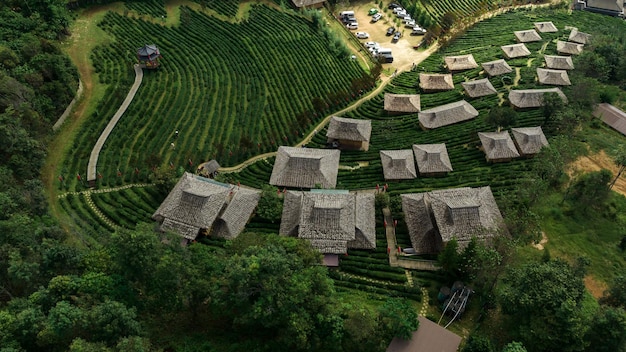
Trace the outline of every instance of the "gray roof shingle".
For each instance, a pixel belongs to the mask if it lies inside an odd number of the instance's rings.
[[[548,142],[540,126],[535,127],[517,128],[512,128],[511,130],[517,146],[521,154],[526,156],[531,155],[537,154],[544,146],[548,146]]]
[[[495,76],[510,73],[513,71],[512,69],[504,59],[501,59],[493,61],[487,62],[481,64],[486,73],[490,76]]]
[[[556,93],[565,102],[567,102],[567,98],[559,88],[548,88],[544,89],[535,89],[515,90],[511,90],[508,97],[510,102],[514,107],[519,108],[534,108],[543,106],[543,98],[544,94],[549,93]]]
[[[544,55],[544,57],[546,64],[546,68],[550,69],[569,70],[574,69],[573,61],[571,56]]]
[[[412,149],[408,149],[406,150],[381,150],[380,153],[381,161],[383,168],[384,178],[388,180],[412,179],[417,177]]]
[[[352,119],[333,116],[330,120],[326,136],[333,139],[355,141],[362,141],[369,142],[371,133],[371,120]]]
[[[445,143],[439,144],[417,144],[413,145],[413,150],[417,165],[420,174],[428,174],[445,173],[453,171],[453,169],[448,155]]]
[[[557,85],[561,86],[566,85],[571,85],[571,83],[566,70],[557,70],[549,69],[537,68],[537,74],[539,83],[549,85]]]
[[[514,33],[518,42],[523,43],[531,42],[540,41],[542,40],[541,36],[533,29],[529,30],[515,31]]]
[[[554,32],[558,32],[558,30],[556,26],[551,22],[535,22],[534,25],[535,29],[540,32],[545,33]]]
[[[584,45],[576,43],[571,42],[559,41],[561,40],[557,41],[557,52],[561,54],[577,55],[581,53],[582,53]]]
[[[432,129],[468,120],[478,116],[478,111],[470,104],[464,100],[443,105],[420,112],[418,116],[420,123],[424,128]]]
[[[509,134],[505,130],[500,132],[479,132],[478,134],[488,161],[506,160],[519,157],[520,156]]]
[[[502,52],[503,50],[504,55],[507,59],[511,59],[515,58],[528,56],[532,54],[531,53],[528,49],[523,43],[518,43],[520,44],[517,44],[501,46]]]
[[[270,185],[301,188],[313,188],[319,185],[324,188],[334,188],[336,184],[340,154],[339,150],[303,148],[281,146],[278,150],[270,180]]]
[[[485,79],[479,79],[461,83],[467,95],[472,98],[480,97],[494,94],[498,94],[496,90],[488,79],[484,78]]]
[[[465,55],[453,56],[448,56],[444,57],[445,64],[449,71],[459,71],[471,69],[478,67],[478,65],[475,60],[472,54]]]

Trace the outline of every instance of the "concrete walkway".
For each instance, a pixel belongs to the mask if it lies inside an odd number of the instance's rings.
[[[399,267],[407,269],[431,271],[435,271],[439,269],[435,261],[419,259],[409,259],[403,258],[403,255],[397,252],[398,245],[397,244],[395,232],[394,221],[389,208],[384,208],[383,211],[384,219],[387,224],[385,230],[388,249],[389,247],[389,265],[393,267]]]
[[[125,100],[109,122],[105,129],[100,136],[93,148],[90,157],[87,172],[87,181],[90,182],[95,181],[97,176],[97,165],[99,154],[109,135],[132,101],[138,89],[142,82],[143,75],[142,65],[135,64],[134,68],[136,76],[133,84]]]
[[[83,91],[83,85],[81,80],[79,80],[79,85],[76,94],[74,98],[70,103],[61,116],[52,127],[53,131],[55,131],[59,129],[71,112],[77,100],[79,100],[82,95]]]

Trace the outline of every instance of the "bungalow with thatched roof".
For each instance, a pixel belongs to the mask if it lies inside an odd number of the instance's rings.
[[[420,176],[429,176],[444,175],[453,170],[448,154],[445,143],[438,144],[416,144],[412,146],[413,151]]]
[[[385,352],[456,352],[462,340],[462,337],[450,331],[425,317],[420,315],[418,317],[419,325],[418,330],[414,331],[409,341],[398,337],[394,337]]]
[[[514,33],[518,42],[523,43],[541,41],[542,39],[540,35],[533,29],[529,30],[515,31]]]
[[[270,180],[270,185],[299,188],[314,188],[319,185],[323,188],[335,188],[340,154],[339,150],[303,148],[281,146],[278,150]]]
[[[515,90],[511,90],[508,97],[511,104],[516,108],[534,108],[543,106],[544,102],[543,98],[545,93],[555,93],[565,102],[567,102],[567,98],[562,91],[558,88],[549,88],[545,89],[535,89]]]
[[[568,38],[568,41],[577,43],[582,44],[588,44],[591,38],[591,35],[586,33],[580,32],[577,28],[573,28],[575,29],[572,29]]]
[[[405,150],[381,150],[380,154],[383,170],[385,180],[390,180],[413,179],[417,177],[414,159],[412,150],[409,149]]]
[[[333,116],[330,120],[328,129],[326,134],[328,143],[337,143],[339,149],[354,150],[368,150],[371,131],[371,120],[352,119]]]
[[[432,129],[472,119],[478,116],[478,111],[470,104],[464,100],[447,104],[423,111],[418,114],[420,125],[423,129]]]
[[[603,122],[622,134],[626,136],[626,112],[623,111],[610,104],[606,103],[601,103],[596,105],[596,107],[593,112],[593,115],[598,118],[602,119]]]
[[[424,193],[401,194],[402,206],[412,245],[418,254],[436,254],[441,251],[447,242],[456,237],[460,248],[464,248],[470,241],[473,236],[485,241],[505,230],[503,220],[489,186],[477,188],[471,188],[467,187],[432,191]]]
[[[539,32],[543,33],[558,32],[558,30],[556,26],[551,22],[535,22],[534,25],[535,29]]]
[[[244,228],[256,207],[260,197],[260,191],[222,183],[189,173],[185,173],[152,216],[152,219],[159,222],[161,231],[170,231],[179,235],[188,241],[194,240],[201,233],[221,238],[230,239],[235,238]]]
[[[282,217],[279,231],[280,235],[297,237],[308,239],[314,247],[324,254],[344,254],[349,249],[374,249],[376,245],[374,195],[370,193],[351,193],[341,190],[312,190],[311,192],[287,191],[284,200]]]
[[[488,79],[484,77],[484,79],[475,80],[461,83],[466,93],[469,97],[474,98],[495,94],[497,94],[496,90]]]
[[[384,93],[384,110],[389,113],[416,113],[421,110],[420,99],[420,94],[400,94]]]
[[[624,8],[626,4],[623,0],[586,0],[586,7],[584,7],[585,10],[597,13],[613,16],[624,17]]]
[[[512,69],[504,59],[501,59],[493,61],[487,62],[481,64],[487,75],[491,77],[505,74],[510,73],[513,71]]]
[[[323,7],[326,0],[292,0],[292,2],[296,8],[300,9],[305,8],[309,9],[312,8],[319,8]]]
[[[571,56],[544,55],[545,60],[547,68],[551,69],[566,70],[570,70],[574,69],[573,61]]]
[[[562,86],[567,85],[571,85],[571,83],[566,70],[557,70],[549,69],[537,68],[537,74],[538,80],[540,84],[551,85],[557,85]]]
[[[472,54],[466,54],[468,55],[452,56],[448,56],[444,57],[445,64],[450,72],[455,72],[472,69],[478,67],[478,65],[475,60]]]
[[[571,42],[559,41],[561,40],[557,41],[557,51],[559,54],[576,55],[582,53],[584,45],[576,43]]]
[[[521,57],[525,57],[531,55],[531,53],[525,45],[525,44],[521,43],[517,44],[501,46],[501,48],[505,57],[505,58],[510,59]]]
[[[454,89],[454,85],[453,80],[451,74],[437,74],[419,73],[419,85],[423,92],[434,92],[450,90]]]
[[[216,176],[220,167],[219,163],[214,159],[211,160],[203,163],[199,165],[198,166],[196,172],[199,175],[204,177],[213,178]]]
[[[511,160],[511,159],[519,157],[520,155],[515,146],[515,145],[507,131],[503,131],[499,132],[478,132],[479,137],[488,162],[506,162]]]
[[[525,157],[533,156],[538,153],[544,146],[548,146],[548,142],[540,126],[535,127],[517,128],[511,128],[515,144],[521,155]]]

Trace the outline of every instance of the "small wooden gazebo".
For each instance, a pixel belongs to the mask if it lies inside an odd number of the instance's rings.
[[[137,57],[139,64],[145,65],[145,68],[154,69],[158,68],[160,64],[158,60],[162,57],[158,48],[155,44],[147,44],[137,49]]]

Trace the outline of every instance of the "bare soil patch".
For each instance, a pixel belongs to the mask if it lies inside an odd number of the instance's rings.
[[[548,239],[545,233],[545,232],[542,231],[541,236],[542,234],[542,239],[537,243],[533,243],[532,246],[537,249],[539,250],[543,250],[544,249],[544,245],[548,242]]]
[[[584,283],[587,290],[591,293],[593,297],[597,299],[601,298],[608,287],[604,282],[598,281],[591,275],[587,275],[584,279]]]
[[[568,168],[568,173],[570,177],[576,176],[577,174],[606,169],[611,171],[613,175],[617,175],[619,168],[610,156],[608,156],[603,150],[598,153],[586,156],[582,156],[572,163]],[[626,195],[626,181],[624,177],[620,177],[615,184],[612,189],[613,190],[623,195]]]

